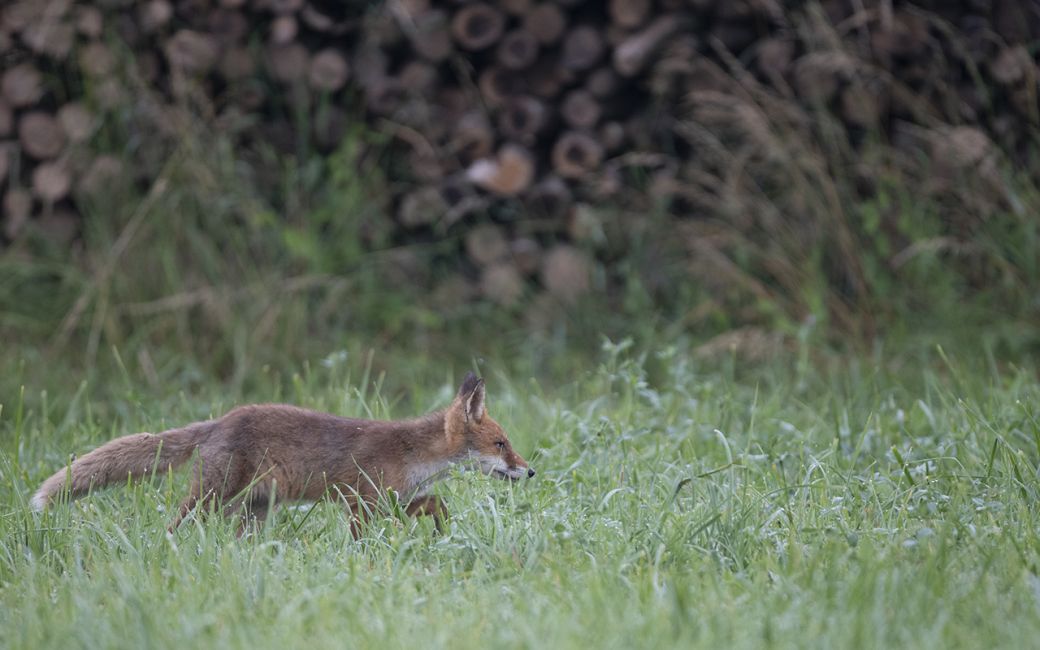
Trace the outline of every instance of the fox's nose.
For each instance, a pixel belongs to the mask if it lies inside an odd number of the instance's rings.
[[[528,478],[532,478],[535,474],[536,473],[534,469],[530,468],[528,468],[528,473],[527,471]]]

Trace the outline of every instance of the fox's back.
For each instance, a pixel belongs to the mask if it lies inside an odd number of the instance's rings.
[[[362,490],[368,482],[395,484],[405,470],[400,463],[408,456],[400,441],[408,439],[406,429],[412,421],[384,421],[344,417],[284,404],[259,404],[235,408],[220,419],[214,434],[200,445],[200,456],[223,459],[234,473],[249,473],[259,480],[275,479],[282,490],[310,498],[336,484]],[[362,467],[368,476],[361,477]]]

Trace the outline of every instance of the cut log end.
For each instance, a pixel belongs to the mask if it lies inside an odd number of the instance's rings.
[[[32,178],[33,193],[46,204],[51,205],[67,196],[71,187],[71,176],[66,166],[58,162],[49,162],[38,165],[33,171]]]
[[[482,3],[466,4],[457,11],[452,20],[451,28],[453,38],[464,49],[471,51],[480,51],[498,42],[504,32],[506,21],[503,13],[487,4]]]
[[[50,159],[60,154],[66,144],[66,137],[61,125],[51,114],[35,111],[25,114],[20,118],[18,130],[20,143],[25,153],[34,158],[41,160]]]
[[[0,92],[12,108],[19,108],[30,106],[38,102],[43,95],[44,91],[41,74],[30,64],[24,63],[12,67],[5,71],[0,79]]]
[[[507,259],[510,251],[508,244],[500,226],[492,224],[483,224],[473,228],[466,234],[464,244],[468,256],[477,266],[484,267]]]
[[[308,71],[308,81],[311,87],[317,90],[332,92],[340,89],[345,85],[349,77],[349,68],[346,58],[338,51],[334,49],[326,49],[319,52],[311,59]]]
[[[546,46],[555,44],[560,40],[566,30],[567,18],[560,6],[552,2],[543,2],[533,7],[524,15],[522,23],[523,29],[537,38],[541,44]]]
[[[508,99],[500,112],[498,126],[501,133],[505,138],[519,141],[527,145],[533,144],[537,136],[547,124],[548,118],[548,109],[544,103],[533,97],[522,95]]]
[[[601,105],[592,94],[585,90],[579,89],[570,92],[565,96],[560,110],[564,121],[572,128],[581,129],[591,129],[598,123],[602,113]]]
[[[466,178],[475,185],[488,192],[501,196],[515,196],[525,191],[533,182],[535,171],[534,158],[526,148],[513,144],[506,144],[501,147],[494,158],[487,158],[476,161],[466,170]]]
[[[522,70],[528,68],[537,60],[539,52],[539,41],[534,35],[523,29],[517,29],[506,34],[502,39],[496,51],[496,59],[503,67],[513,70]]]
[[[570,304],[575,302],[591,289],[591,263],[587,255],[575,247],[567,245],[558,245],[547,252],[543,260],[540,277],[543,284],[549,293],[561,301]]]
[[[599,167],[603,157],[603,149],[601,144],[593,137],[586,133],[575,131],[570,131],[563,134],[554,145],[551,156],[554,170],[563,178],[578,179]]]
[[[565,68],[572,71],[583,71],[591,68],[598,63],[606,51],[606,45],[599,31],[590,25],[582,25],[571,30],[567,33],[563,43],[560,64]]]

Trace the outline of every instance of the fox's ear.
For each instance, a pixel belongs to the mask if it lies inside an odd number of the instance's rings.
[[[485,399],[486,395],[485,384],[483,380],[470,373],[466,377],[460,390],[460,395],[462,399],[464,412],[466,420],[471,421],[480,422],[484,416],[485,410]]]
[[[465,376],[458,392],[458,396],[463,399],[466,399],[474,390],[479,382],[482,380],[470,370]]]

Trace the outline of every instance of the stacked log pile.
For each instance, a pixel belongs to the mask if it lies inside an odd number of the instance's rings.
[[[403,162],[393,170],[395,194],[387,207],[401,240],[460,227],[475,290],[494,300],[513,304],[533,282],[563,301],[573,300],[590,286],[591,263],[577,243],[596,239],[597,227],[586,206],[631,204],[631,192],[681,198],[681,187],[696,171],[698,152],[681,130],[702,99],[718,92],[723,113],[727,99],[748,91],[745,78],[785,99],[836,117],[853,147],[873,133],[897,142],[901,123],[929,129],[956,124],[1015,153],[1039,127],[1037,60],[1040,8],[1017,0],[917,0],[828,0],[791,7],[773,0],[389,0],[379,5],[329,0],[11,0],[0,11],[0,183],[4,240],[15,241],[28,223],[38,221],[66,241],[73,238],[84,198],[128,174],[145,181],[155,168],[131,158],[100,154],[96,135],[107,117],[134,99],[139,83],[173,106],[189,104],[203,117],[225,127],[240,148],[271,146],[285,153],[334,151],[354,120],[390,135]],[[697,206],[675,199],[670,208],[682,217]],[[632,182],[631,169],[640,169],[645,182]]]

